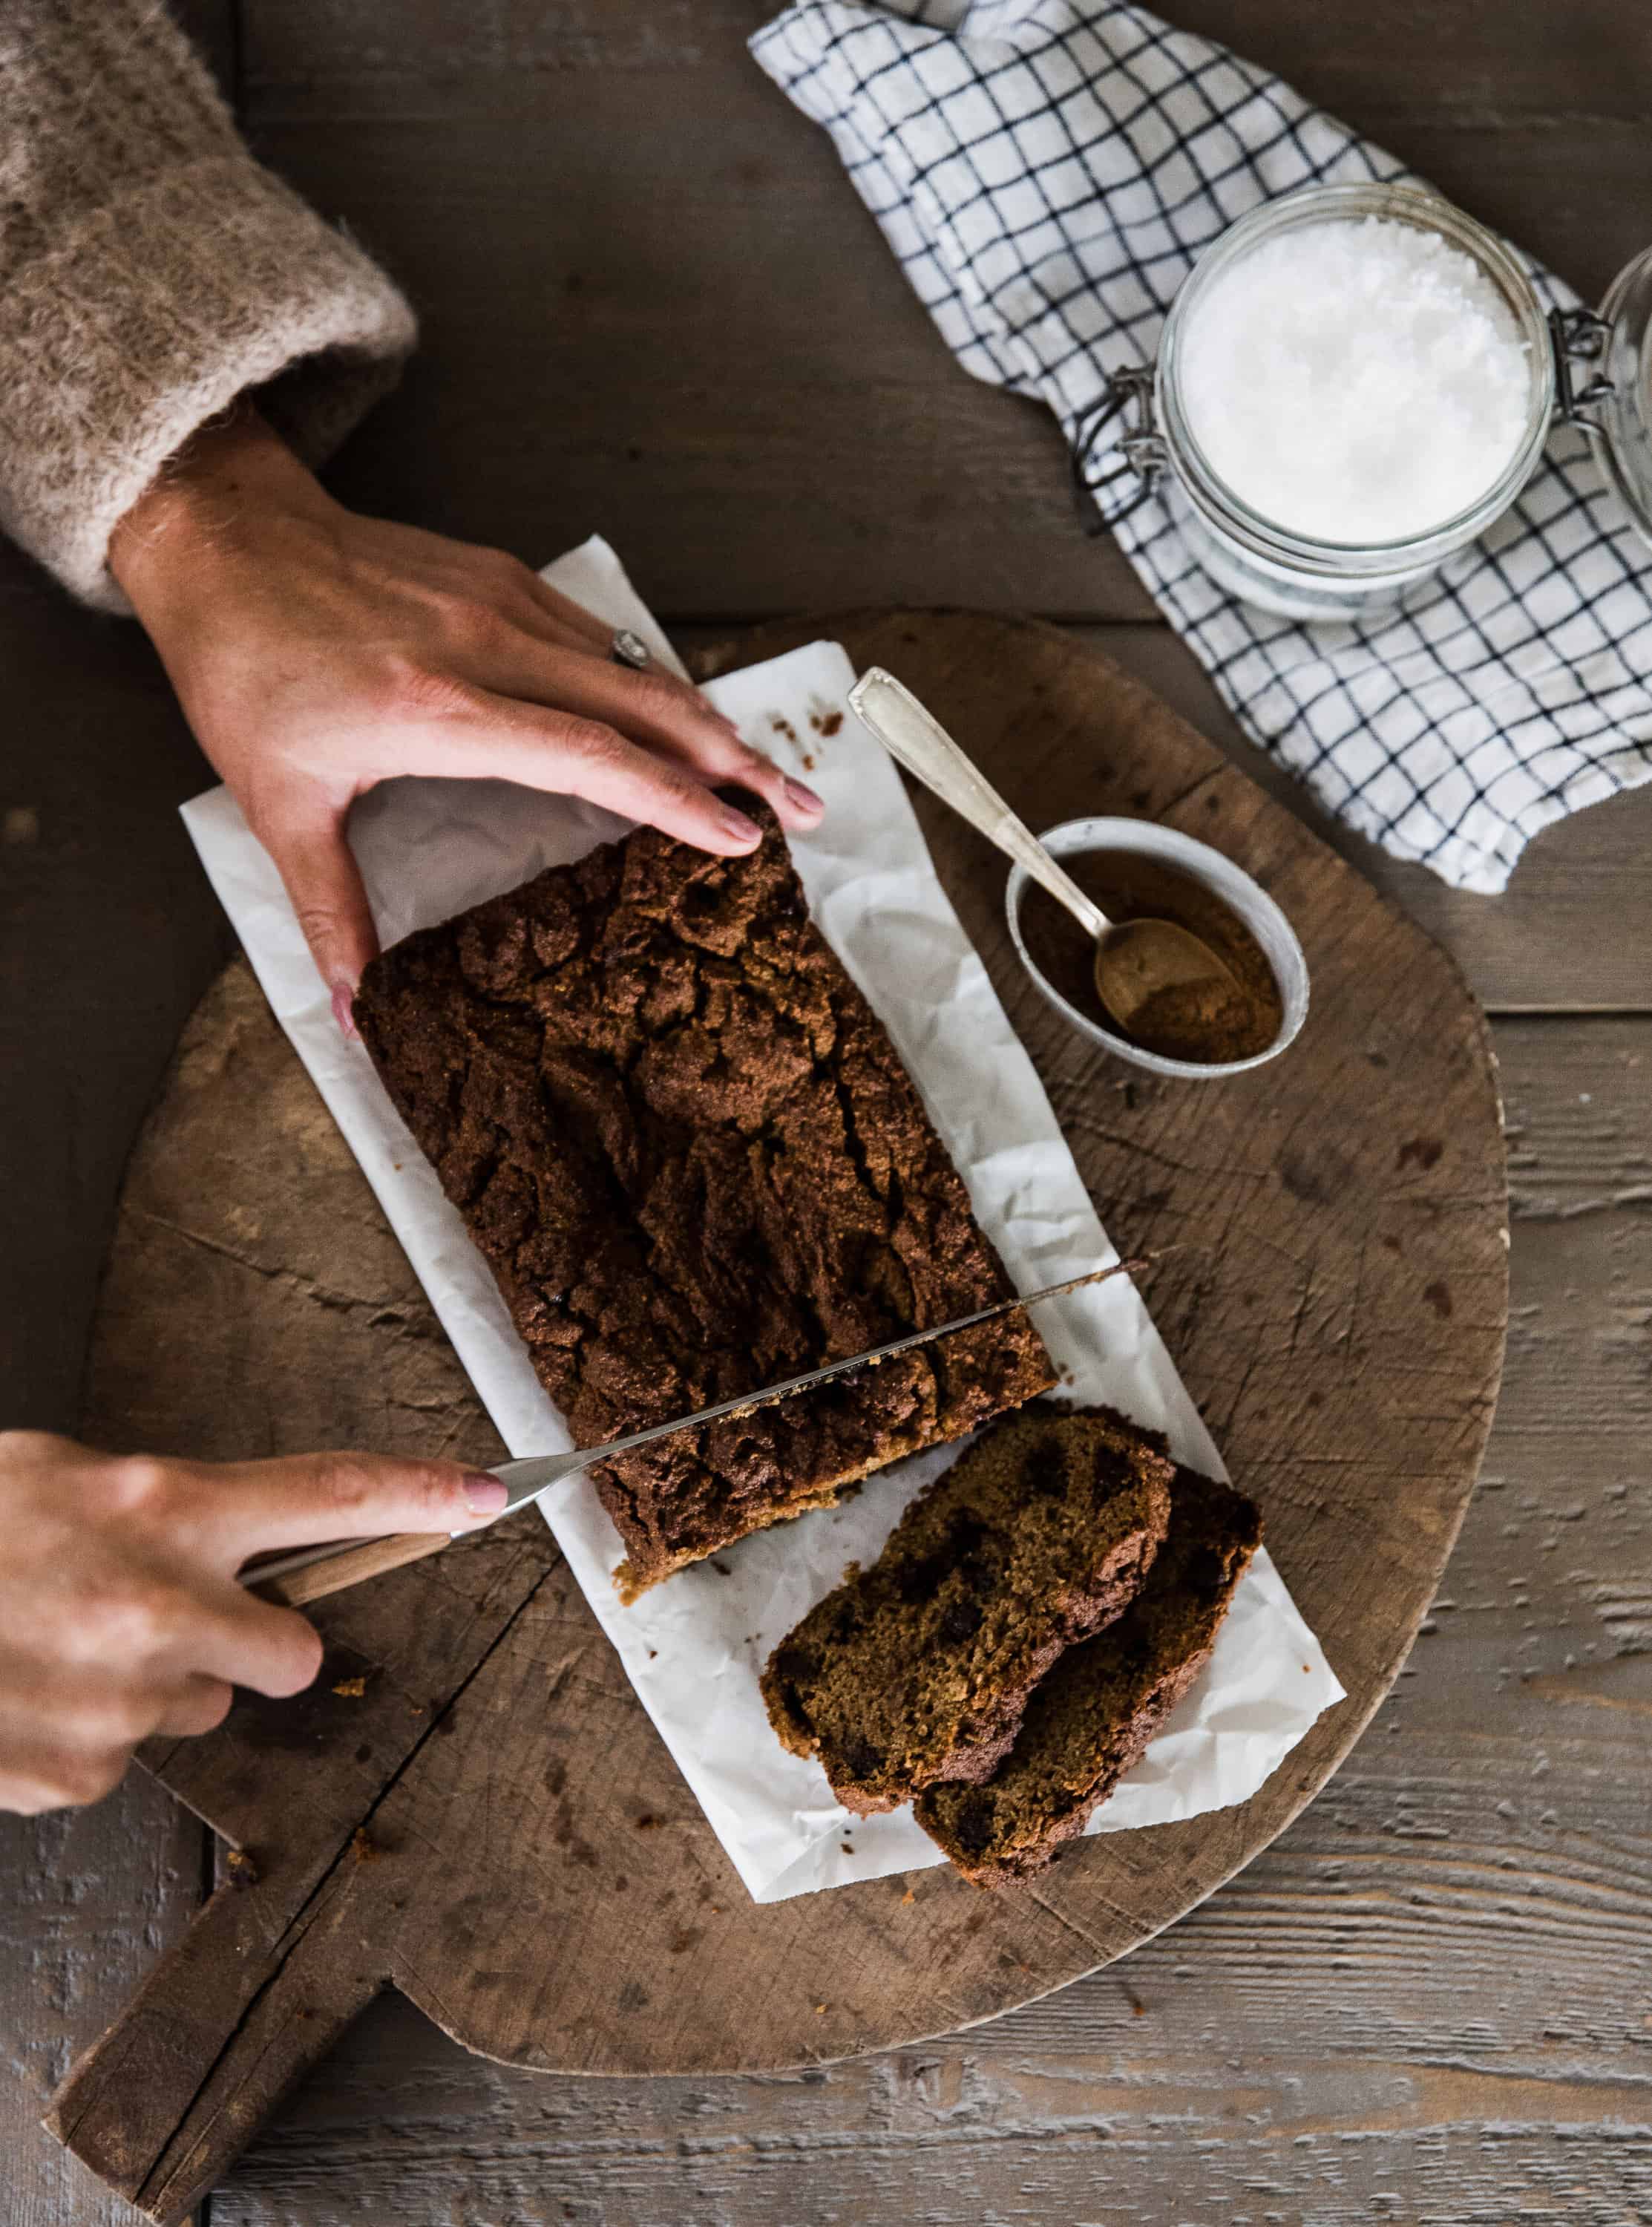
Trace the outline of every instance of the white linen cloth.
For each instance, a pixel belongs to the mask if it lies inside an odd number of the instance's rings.
[[[958,361],[979,379],[1044,401],[1080,450],[1113,369],[1152,362],[1170,301],[1202,250],[1254,206],[1310,184],[1407,179],[1404,167],[1259,68],[1117,0],[799,0],[752,40],[755,58],[804,112],[827,129],[852,179]],[[1529,838],[1554,819],[1652,777],[1652,557],[1576,432],[1560,432],[1514,507],[1394,616],[1308,626],[1241,603],[1201,568],[1158,496],[1114,526],[1120,547],[1247,732],[1306,780],[1324,806],[1388,850],[1469,890],[1500,891]],[[1578,306],[1561,281],[1532,269],[1548,307]],[[1121,461],[1112,447],[1082,461],[1090,487]]]
[[[707,692],[751,741],[807,771],[829,807],[818,832],[791,844],[814,918],[890,1031],[969,1188],[975,1211],[1024,1292],[1114,1259],[1036,1075],[937,879],[895,767],[845,708],[853,671],[841,648],[821,642],[713,683]],[[762,1902],[941,1860],[908,1810],[858,1822],[837,1803],[819,1766],[785,1753],[767,1722],[757,1678],[771,1648],[855,1559],[871,1560],[911,1495],[958,1454],[955,1445],[914,1458],[873,1477],[857,1498],[752,1539],[621,1605],[609,1579],[623,1549],[589,1481],[574,1479],[541,1505],[569,1563],[660,1734],[752,1896]],[[572,1441],[538,1380],[488,1270],[385,1092],[362,1045],[342,1039],[274,867],[221,788],[182,807],[190,834],[278,1018],[354,1151],[500,1433],[515,1457],[566,1449]],[[1241,1586],[1209,1667],[1140,1764],[1098,1815],[1100,1829],[1166,1821],[1245,1799],[1343,1690],[1264,1551]],[[350,833],[386,945],[623,833],[625,823],[584,804],[494,782],[405,779],[377,788],[354,812]],[[1040,1308],[1037,1324],[1075,1399],[1108,1401],[1166,1433],[1181,1457],[1221,1473],[1219,1459],[1136,1291],[1121,1278]],[[545,570],[545,578],[682,668],[606,544],[594,540]]]

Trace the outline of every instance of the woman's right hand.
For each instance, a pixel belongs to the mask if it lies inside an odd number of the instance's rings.
[[[309,1685],[322,1662],[320,1636],[298,1612],[258,1599],[236,1582],[236,1573],[252,1555],[345,1537],[468,1529],[498,1512],[506,1496],[499,1480],[452,1464],[332,1453],[229,1464],[99,1454],[62,1437],[20,1431],[0,1434],[0,1808],[29,1815],[100,1799],[117,1785],[137,1743],[155,1733],[184,1737],[213,1729],[226,1714],[236,1684],[280,1698]]]
[[[197,737],[275,863],[346,1031],[352,997],[377,947],[373,922],[346,828],[354,801],[396,775],[497,779],[584,798],[719,855],[749,852],[761,839],[757,824],[716,792],[725,784],[755,792],[790,829],[813,826],[824,809],[818,795],[749,746],[701,694],[658,665],[641,673],[610,660],[613,630],[505,553],[351,511],[336,502],[252,409],[198,433],[122,521],[111,544],[111,565],[160,653]]]

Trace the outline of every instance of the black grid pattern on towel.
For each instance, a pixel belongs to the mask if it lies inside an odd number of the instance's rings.
[[[800,108],[825,129],[946,341],[973,375],[1045,402],[1077,442],[1119,365],[1151,361],[1169,301],[1202,248],[1258,203],[1311,183],[1406,179],[1402,167],[1263,72],[1133,6],[1089,0],[917,0],[896,10],[847,0],[800,0],[753,39],[756,58]],[[1201,567],[1157,495],[1115,528],[1139,574],[1251,735],[1305,778],[1330,809],[1399,857],[1422,861],[1458,887],[1500,890],[1529,837],[1557,816],[1652,777],[1652,553],[1635,536],[1579,435],[1560,432],[1517,504],[1398,614],[1309,626],[1240,603]],[[1547,272],[1533,271],[1547,304],[1571,308],[1576,299]],[[1121,460],[1103,450],[1086,461],[1092,486]]]

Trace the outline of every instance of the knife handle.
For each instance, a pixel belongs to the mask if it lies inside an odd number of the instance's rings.
[[[282,1605],[297,1607],[354,1586],[366,1579],[436,1553],[453,1543],[453,1535],[443,1532],[436,1534],[402,1534],[364,1541],[303,1567],[259,1582],[254,1574],[246,1589],[261,1598]]]

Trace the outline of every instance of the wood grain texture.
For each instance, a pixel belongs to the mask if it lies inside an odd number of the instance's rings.
[[[1520,2216],[1619,2227],[1652,2213],[1652,1846],[1645,1783],[1652,1673],[1652,1219],[1645,1203],[1652,1022],[1517,1019],[1495,1029],[1508,1114],[1514,1204],[1510,1366],[1478,1490],[1432,1611],[1400,1679],[1330,1789],[1235,1880],[1125,1962],[971,2033],[876,2058],[759,2080],[704,2076],[646,2082],[526,2075],[460,2052],[405,2004],[386,1998],[368,2013],[214,2198],[215,2227],[391,2227],[407,2217],[618,2227],[825,2227],[912,2218],[928,2227],[1059,2227],[1068,2222],[1366,2227],[1387,2220],[1502,2227]]]
[[[1383,1714],[1328,1800],[1236,1882],[1126,1966],[954,2044],[787,2079],[628,2083],[514,2075],[464,2055],[392,1997],[369,2015],[214,2205],[223,2223],[544,2220],[769,2227],[852,2217],[1067,2222],[1119,2215],[1151,2223],[1427,2218],[1500,2227],[1519,2210],[1594,2224],[1648,2217],[1644,1939],[1596,1922],[1602,1879],[1646,1895],[1630,1821],[1646,1805],[1641,1649],[1652,1633],[1647,1382],[1649,1297],[1644,1031],[1576,1020],[1498,1028],[1515,1151],[1515,1330],[1501,1423],[1436,1618]],[[611,533],[668,620],[846,601],[998,601],[1094,619],[1143,610],[1123,567],[1074,535],[1050,430],[1036,413],[958,380],[819,137],[750,71],[738,42],[766,6],[583,0],[558,8],[249,0],[262,144],[414,279],[429,342],[410,386],[348,456],[340,483],[384,510],[503,541],[535,560],[596,526]],[[7,1417],[66,1423],[117,1177],[143,1104],[227,941],[171,809],[209,778],[134,632],[72,609],[21,560],[0,550],[0,800],[39,828],[0,849],[0,1133],[10,1182],[0,1203],[0,1392]],[[1313,10],[1280,0],[1178,0],[1173,16],[1282,69],[1591,291],[1643,244],[1652,191],[1646,19],[1625,0],[1459,0]],[[1643,791],[1546,833],[1501,901],[1457,897],[1417,871],[1377,861],[1378,880],[1454,953],[1483,1000],[1506,1008],[1648,1005],[1649,800]],[[94,1811],[95,1864],[7,1862],[8,1937],[28,1958],[46,1919],[28,1881],[39,1875],[86,1993],[71,2020],[6,1963],[0,2004],[11,2060],[42,2065],[114,2009],[131,1966],[103,1945],[101,1908],[143,1911],[162,1812]],[[684,239],[669,178],[657,212],[622,192],[617,261],[608,176],[687,107],[698,129],[676,139],[698,224],[731,227],[737,254],[690,242],[704,325],[673,287],[628,302]],[[19,2086],[0,2125],[8,2223],[124,2217],[25,2128],[34,2106]],[[1113,637],[1120,659],[1177,701],[1187,654],[1149,628]],[[1327,1866],[1351,1851],[1375,1885],[1327,1944]],[[603,73],[625,77],[606,147],[563,131]],[[551,196],[574,197],[560,265],[533,247]],[[1125,2093],[1109,2134],[1074,2122],[1121,2067]],[[227,1386],[258,1420],[258,1356]],[[599,297],[535,290],[547,265]],[[1531,1876],[1531,1924],[1496,1896]],[[488,285],[469,290],[458,265],[480,242]]]
[[[61,1813],[37,1821],[0,1815],[0,2219],[10,2227],[127,2227],[140,2215],[43,2133],[37,2121],[76,2052],[88,2045],[159,1956],[182,1937],[201,1898],[204,1835],[199,1824],[142,1774],[133,1773],[115,1796],[90,1811]]]
[[[1102,1213],[1124,1247],[1192,1240],[1154,1273],[1154,1311],[1240,1478],[1263,1503],[1275,1556],[1351,1693],[1248,1804],[1189,1824],[1082,1845],[1031,1886],[989,1898],[935,1873],[761,1909],[748,1903],[541,1528],[510,1524],[322,1607],[333,1663],[303,1705],[239,1707],[220,1732],[146,1758],[161,1779],[243,1847],[251,1860],[58,2098],[53,2121],[78,2153],[159,2217],[171,2217],[211,2186],[283,2092],[380,1988],[393,1985],[468,2045],[519,2064],[595,2071],[716,2071],[826,2059],[985,2019],[1120,1954],[1202,1897],[1275,1835],[1342,1755],[1402,1661],[1470,1492],[1496,1391],[1506,1301],[1505,1203],[1495,1094],[1479,1019],[1445,956],[1141,687],[1049,627],[901,614],[843,622],[852,655],[901,671],[1017,805],[1143,813],[1209,835],[1252,866],[1298,926],[1315,978],[1315,1010],[1290,1059],[1213,1090],[1132,1079],[1070,1036],[1016,969],[1001,917],[999,864],[973,830],[919,800],[937,865],[1036,1059]],[[198,1013],[130,1172],[95,1342],[90,1435],[210,1453],[371,1439],[446,1452],[488,1451],[475,1403],[347,1151],[239,966]],[[779,631],[751,638],[753,655],[786,646]]]

